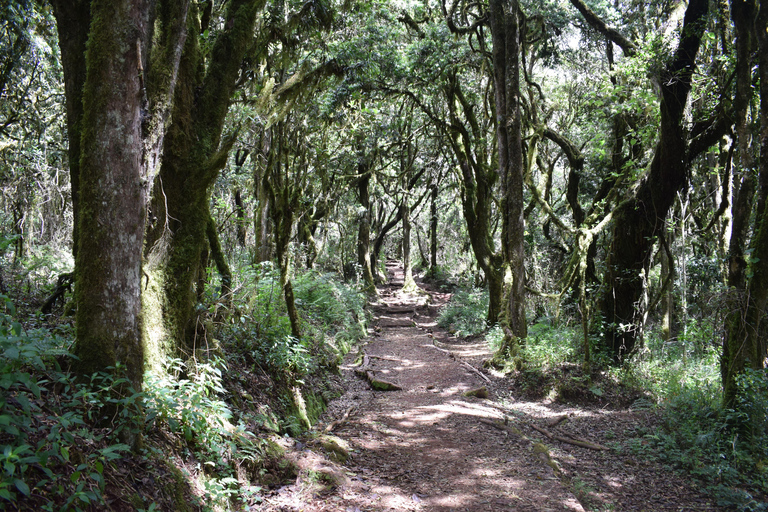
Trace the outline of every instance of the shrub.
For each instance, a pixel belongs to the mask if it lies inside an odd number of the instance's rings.
[[[487,327],[488,295],[487,291],[474,289],[476,290],[460,290],[453,294],[449,303],[441,312],[438,319],[438,325],[442,328],[447,329],[461,337],[478,335],[486,331]]]

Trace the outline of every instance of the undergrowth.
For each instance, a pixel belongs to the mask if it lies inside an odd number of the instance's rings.
[[[629,448],[636,453],[661,462],[695,477],[720,506],[739,511],[768,510],[768,376],[765,371],[749,371],[739,377],[739,401],[733,409],[723,408],[720,375],[720,338],[713,320],[692,320],[675,340],[664,342],[655,330],[649,332],[639,353],[626,366],[610,367],[606,354],[600,354],[597,339],[593,339],[593,367],[591,375],[579,371],[583,358],[582,333],[578,326],[554,326],[547,322],[530,325],[524,351],[525,369],[514,376],[520,389],[531,388],[532,395],[541,398],[547,394],[546,387],[558,398],[578,390],[596,400],[604,399],[615,389],[624,388],[620,393],[631,398],[632,409],[651,409],[656,411],[660,420],[656,427],[641,432]],[[504,336],[497,326],[485,334],[491,350],[500,344]]]
[[[168,359],[163,372],[145,374],[143,391],[131,390],[120,366],[78,380],[66,370],[71,357],[72,329],[25,329],[11,299],[0,294],[0,476],[0,509],[57,511],[108,510],[117,504],[138,510],[238,510],[259,505],[263,481],[280,481],[267,473],[281,473],[290,478],[292,470],[275,439],[279,431],[297,432],[295,419],[279,418],[281,397],[263,394],[265,390],[229,387],[234,383],[247,385],[249,381],[229,374],[244,371],[244,362],[294,389],[307,379],[334,370],[349,346],[364,335],[366,319],[362,294],[318,272],[304,272],[295,280],[295,291],[302,320],[302,340],[291,339],[276,274],[269,266],[262,265],[241,278],[237,309],[226,314],[214,335],[222,340],[222,349],[204,359]],[[152,477],[151,489],[140,490],[142,479],[136,472],[149,471]],[[124,439],[138,439],[131,449]],[[231,406],[236,394],[241,408]],[[133,475],[133,485],[125,482],[127,474]],[[251,399],[259,392],[259,404]],[[42,324],[32,318],[28,325]]]
[[[473,289],[460,289],[454,293],[449,303],[441,312],[438,319],[438,326],[449,331],[459,337],[466,337],[479,335],[487,330],[488,294],[487,290]]]

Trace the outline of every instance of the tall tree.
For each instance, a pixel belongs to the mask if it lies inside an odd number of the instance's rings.
[[[76,236],[76,340],[74,352],[78,357],[77,368],[84,373],[92,373],[123,362],[130,380],[139,389],[143,373],[143,341],[141,335],[141,303],[142,247],[147,189],[157,165],[156,155],[162,146],[181,47],[185,39],[186,2],[138,1],[123,0],[115,2],[97,0],[91,3],[89,11],[83,3],[55,3],[56,22],[63,33],[61,45],[65,73],[70,141],[78,150],[69,150],[77,176],[73,191],[79,204],[75,222],[81,235]],[[87,52],[82,53],[83,30],[87,36]]]
[[[87,0],[51,0],[57,22],[59,46],[60,47],[65,89],[70,182],[73,211],[73,253],[76,257],[79,235],[78,221],[80,206],[79,198],[81,127],[83,112],[83,88],[86,76],[86,43],[88,39],[91,17],[91,2]]]
[[[768,181],[768,2],[761,0],[759,8],[754,1],[748,0],[732,6],[734,22],[737,32],[738,58],[745,60],[739,68],[751,84],[752,50],[756,48],[759,56],[758,67],[760,82],[760,158],[758,166],[758,175],[760,184],[759,195],[753,230],[755,234],[752,243],[752,262],[748,273],[745,264],[734,261],[730,266],[744,269],[737,274],[739,280],[747,279],[747,275],[752,274],[742,296],[726,319],[726,335],[723,342],[723,353],[721,359],[721,372],[724,392],[723,399],[725,407],[736,407],[738,395],[737,377],[748,368],[759,370],[765,368],[768,361],[768,338],[765,334],[765,314],[768,303],[768,210],[765,206],[766,185]],[[732,271],[729,285],[737,284]],[[740,125],[747,121],[739,114]],[[748,218],[752,208],[750,200],[749,212],[745,212]],[[747,144],[747,140],[739,139],[740,144]],[[740,135],[748,130],[740,129]],[[750,181],[749,185],[754,187],[754,182]],[[731,237],[739,236],[734,232]]]
[[[509,355],[515,355],[516,347],[526,338],[527,332],[525,313],[525,252],[524,241],[523,164],[521,131],[522,127],[520,101],[520,30],[518,18],[520,10],[519,1],[489,0],[489,20],[493,44],[492,51],[499,173],[501,177],[502,197],[501,211],[502,219],[502,248],[509,275],[507,280],[502,324],[505,328],[505,344],[500,351]]]
[[[219,33],[215,31],[209,16],[201,16],[195,3],[191,4],[187,27],[189,34],[182,52],[177,86],[173,99],[172,121],[168,129],[160,170],[154,178],[151,201],[152,222],[148,224],[145,246],[147,284],[144,291],[145,335],[153,356],[190,350],[203,343],[204,330],[197,321],[195,310],[196,299],[195,286],[203,253],[207,248],[207,234],[210,188],[226,162],[228,154],[235,140],[234,134],[223,137],[225,119],[239,78],[243,60],[254,41],[254,29],[257,15],[263,8],[266,0],[232,0],[226,4]],[[201,39],[206,36],[215,38],[211,46],[201,46]]]
[[[683,121],[696,65],[696,57],[705,30],[709,4],[708,0],[692,0],[686,9],[677,50],[661,71],[659,79],[660,89],[660,137],[649,171],[635,187],[632,196],[621,204],[614,213],[611,242],[607,252],[602,309],[603,319],[606,324],[606,343],[617,363],[633,352],[641,329],[644,309],[641,303],[654,242],[678,193],[686,183],[687,172],[691,158],[689,147],[690,138]],[[634,46],[612,29],[601,28],[590,16],[588,21],[627,51],[634,51]]]

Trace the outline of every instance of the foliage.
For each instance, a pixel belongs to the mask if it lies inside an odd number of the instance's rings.
[[[8,297],[0,296],[3,302],[3,311],[0,315],[0,385],[4,392],[0,404],[0,437],[2,444],[0,483],[0,500],[18,505],[36,503],[41,510],[85,510],[102,504],[105,487],[105,470],[123,455],[130,447],[116,441],[123,428],[137,429],[137,393],[115,393],[126,381],[119,377],[119,370],[114,374],[96,374],[87,382],[76,382],[59,368],[56,358],[69,357],[64,348],[66,341],[41,329],[26,333],[19,322],[14,319],[15,310]],[[119,405],[120,417],[107,428],[94,428],[93,424],[101,419],[102,411],[114,410]]]
[[[660,404],[661,424],[658,429],[647,432],[634,446],[635,450],[690,473],[701,480],[720,505],[741,510],[764,510],[765,505],[755,501],[757,495],[768,492],[768,472],[765,465],[768,460],[768,422],[765,411],[768,406],[768,385],[764,372],[748,372],[739,378],[739,403],[736,409],[724,409],[721,404],[722,398],[719,369],[719,352],[711,342],[713,322],[692,321],[679,339],[667,344],[654,332],[650,333],[646,346],[633,365],[619,372],[622,379],[649,390]]]
[[[573,326],[564,326],[556,327],[548,322],[539,322],[529,327],[526,343],[523,349],[526,366],[531,368],[544,367],[553,367],[564,362],[571,362],[578,363],[580,355],[579,350],[581,346],[581,329]]]
[[[229,510],[236,503],[251,503],[258,500],[257,493],[260,489],[236,479],[238,465],[254,462],[265,454],[265,442],[254,435],[242,420],[233,424],[233,414],[223,398],[225,391],[221,372],[226,369],[223,359],[215,358],[209,361],[200,361],[187,364],[178,359],[166,360],[165,371],[158,375],[145,374],[145,387],[146,427],[162,428],[178,436],[192,449],[204,472],[200,478],[205,492],[205,501],[209,507]]]
[[[243,271],[241,278],[243,283],[236,292],[235,302],[244,304],[230,322],[221,326],[219,335],[231,350],[230,357],[242,357],[250,364],[258,366],[274,375],[286,378],[289,382],[301,379],[321,366],[335,367],[351,344],[364,336],[366,320],[363,295],[351,286],[341,283],[330,275],[312,271],[303,272],[295,278],[294,289],[297,306],[302,317],[305,333],[300,340],[291,336],[280,289],[278,272],[269,264],[262,264],[254,268]]]
[[[693,386],[685,388],[666,402],[662,410],[663,423],[659,429],[646,434],[641,444],[636,445],[635,450],[645,451],[646,455],[663,461],[677,468],[682,469],[700,479],[717,499],[719,505],[742,510],[765,510],[765,504],[760,502],[758,496],[768,492],[768,479],[766,443],[766,429],[768,425],[765,420],[766,388],[764,375],[747,374],[739,383],[745,409],[736,411],[722,408],[719,388]],[[743,436],[745,422],[753,427]],[[759,413],[752,405],[763,406]]]
[[[665,342],[656,330],[648,333],[645,347],[640,352],[634,363],[625,374],[625,378],[638,382],[660,400],[669,400],[693,388],[715,390],[719,385],[719,350],[712,342],[715,335],[713,322],[691,320],[680,337],[670,342]]]
[[[438,320],[438,325],[460,337],[473,336],[478,335],[486,331],[487,327],[488,294],[487,290],[472,289],[470,290],[462,289],[453,294],[449,303],[440,313]]]

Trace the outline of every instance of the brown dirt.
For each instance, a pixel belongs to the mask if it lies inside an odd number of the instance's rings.
[[[343,464],[333,462],[312,442],[295,444],[294,460],[302,470],[295,484],[276,489],[263,504],[266,511],[342,512],[427,511],[441,512],[522,511],[585,511],[609,510],[644,511],[672,510],[679,511],[718,510],[712,503],[683,478],[658,465],[634,456],[628,446],[639,427],[651,425],[655,419],[651,412],[558,404],[544,399],[535,402],[516,400],[514,381],[482,368],[490,354],[484,344],[460,343],[435,325],[437,313],[450,296],[436,292],[402,295],[402,269],[390,263],[390,284],[380,289],[380,302],[374,306],[374,327],[367,343],[348,355],[342,368],[347,392],[331,404],[318,431],[353,408],[348,418],[332,432],[350,446],[350,458]],[[364,353],[374,377],[401,385],[402,391],[376,391],[354,373]],[[547,438],[531,424],[561,436],[578,437],[609,448],[601,452]],[[487,399],[463,396],[465,392],[485,385],[491,396]],[[565,414],[568,418],[553,428],[546,421]],[[494,426],[493,422],[506,420],[505,426]]]

